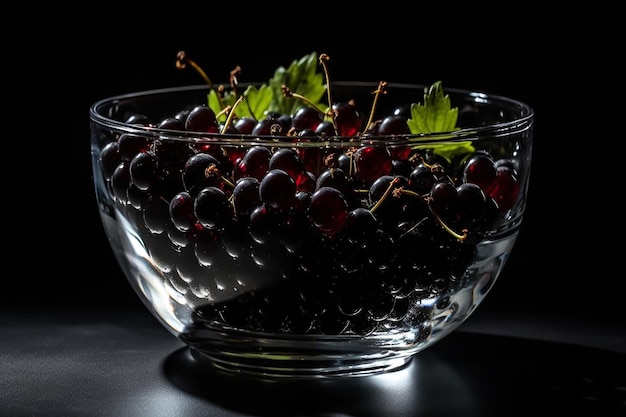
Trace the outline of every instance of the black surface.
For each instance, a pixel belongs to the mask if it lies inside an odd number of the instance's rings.
[[[225,416],[321,416],[423,417],[434,416],[484,417],[495,416],[623,416],[626,411],[626,340],[608,349],[602,346],[602,329],[585,328],[587,345],[565,342],[567,331],[549,332],[551,340],[525,337],[520,320],[502,320],[494,330],[492,320],[474,319],[435,345],[417,354],[407,367],[393,372],[367,377],[315,380],[263,380],[220,372],[194,359],[190,350],[145,313],[76,315],[67,313],[43,314],[21,313],[18,321],[10,311],[0,314],[0,415],[4,417],[46,416],[51,417],[96,416],[168,417]],[[545,321],[537,330],[550,330]]]

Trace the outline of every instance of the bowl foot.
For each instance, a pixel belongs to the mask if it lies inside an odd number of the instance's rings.
[[[356,377],[372,375],[399,370],[409,364],[413,356],[412,354],[402,355],[395,354],[388,357],[368,357],[349,355],[342,357],[337,355],[333,356],[314,354],[294,354],[262,353],[256,354],[219,351],[205,352],[192,347],[191,353],[194,359],[199,363],[213,367],[219,370],[239,375],[261,378],[270,378],[311,379],[341,377]]]

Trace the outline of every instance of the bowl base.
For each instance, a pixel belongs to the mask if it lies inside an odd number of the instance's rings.
[[[409,364],[414,354],[386,358],[372,358],[356,357],[332,358],[321,355],[313,355],[309,357],[301,355],[260,354],[256,355],[244,354],[238,354],[231,352],[219,352],[215,351],[208,353],[192,348],[191,353],[193,358],[200,364],[207,365],[219,370],[250,377],[268,379],[284,378],[295,379],[314,379],[340,377],[361,377],[399,370],[403,368]]]
[[[189,330],[179,336],[191,348],[193,357],[199,362],[217,369],[243,375],[267,378],[279,378],[283,377],[308,379],[315,378],[361,376],[373,375],[400,369],[409,363],[414,354],[422,350],[433,342],[421,339],[419,332],[409,331],[387,334],[372,335],[365,337],[354,335],[285,335],[244,331],[214,324],[210,328]]]

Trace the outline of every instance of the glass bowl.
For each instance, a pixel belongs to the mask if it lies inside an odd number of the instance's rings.
[[[357,110],[361,130],[347,132],[350,116],[337,117],[335,127],[342,135],[306,131],[312,117],[268,113],[266,130],[225,129],[239,120],[214,112],[223,125],[217,130],[190,120],[196,106],[207,107],[208,85],[187,86],[134,93],[103,99],[90,107],[92,164],[96,198],[104,228],[116,258],[131,285],[153,315],[174,335],[188,345],[197,361],[241,374],[275,377],[313,378],[367,375],[399,369],[415,355],[451,333],[472,314],[494,285],[514,246],[524,214],[530,171],[534,111],[526,104],[511,98],[446,87],[444,97],[457,114],[457,125],[434,133],[407,133],[406,121],[425,113],[411,113],[415,103],[427,104],[434,86],[387,83],[384,95],[375,96],[382,83],[337,82],[332,85],[333,101]],[[405,122],[392,127],[378,122],[393,114]]]

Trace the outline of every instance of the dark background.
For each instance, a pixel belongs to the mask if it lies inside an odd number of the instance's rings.
[[[158,9],[159,20],[139,10],[81,10],[77,19],[50,20],[46,25],[31,28],[37,33],[32,42],[7,53],[11,74],[7,78],[8,84],[27,85],[27,92],[11,99],[21,109],[8,114],[5,124],[12,128],[8,156],[16,162],[5,174],[6,256],[2,305],[30,309],[72,309],[143,308],[116,264],[100,223],[92,182],[89,137],[89,106],[95,101],[113,95],[149,89],[203,83],[195,72],[175,69],[176,52],[183,49],[217,82],[227,82],[229,70],[240,64],[242,81],[266,81],[278,65],[285,66],[313,50],[330,55],[330,72],[333,80],[354,80],[426,83],[442,80],[445,87],[472,89],[519,99],[531,105],[536,113],[535,136],[528,206],[517,244],[497,284],[480,309],[486,311],[568,316],[578,320],[621,322],[626,314],[616,281],[623,280],[618,272],[609,273],[609,257],[599,231],[606,226],[591,189],[583,185],[589,174],[581,165],[580,136],[564,123],[574,120],[571,110],[578,100],[565,89],[584,53],[577,49],[575,55],[562,34],[543,36],[541,19],[516,22],[506,20],[451,22],[441,15],[406,18],[402,10],[371,10],[367,16],[338,17],[322,12],[304,16],[286,11],[243,8],[226,15],[179,7]],[[530,42],[527,31],[534,30],[536,43]]]

